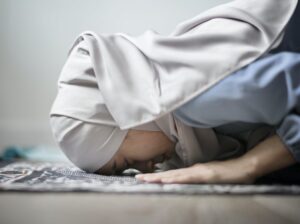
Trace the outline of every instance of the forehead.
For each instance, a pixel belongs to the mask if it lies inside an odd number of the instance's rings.
[[[109,175],[113,174],[114,161],[113,159],[111,160],[106,164],[102,167],[95,172],[101,174]]]
[[[115,172],[116,165],[116,161],[120,159],[121,154],[120,151],[116,152],[115,154],[106,164],[96,171],[96,173],[107,175],[113,175]]]

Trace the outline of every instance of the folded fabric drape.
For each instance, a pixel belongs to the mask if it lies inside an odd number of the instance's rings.
[[[166,114],[182,105],[233,72],[257,59],[273,48],[280,41],[285,27],[295,8],[297,0],[239,0],[218,6],[180,24],[175,29],[169,36],[163,36],[153,31],[148,31],[136,38],[122,33],[108,34],[98,34],[92,31],[83,32],[77,37],[70,51],[83,40],[85,47],[81,49],[92,62],[96,77],[98,86],[78,85],[66,82],[60,82],[60,88],[55,102],[52,108],[51,114],[63,115],[94,122],[103,122],[101,111],[82,104],[71,92],[78,94],[82,91],[89,91],[96,102],[97,94],[92,92],[100,90],[107,107],[113,119],[106,120],[108,124],[116,124],[122,129],[126,129],[152,121]],[[71,64],[63,68],[62,74],[67,74]]]
[[[108,162],[117,151],[125,137],[128,129],[133,128],[144,130],[161,130],[173,141],[177,141],[176,152],[181,162],[178,166],[188,166],[197,162],[205,162],[219,157],[223,153],[224,146],[220,146],[215,133],[210,129],[205,130],[201,129],[195,130],[183,124],[172,116],[172,111],[200,94],[217,83],[228,75],[260,58],[278,45],[284,34],[284,29],[290,18],[297,4],[297,0],[238,0],[227,4],[223,4],[179,24],[171,34],[164,36],[150,30],[139,36],[133,37],[122,33],[108,34],[99,34],[93,31],[87,31],[80,34],[75,40],[69,52],[68,58],[62,70],[58,83],[58,93],[50,112],[52,129],[55,138],[64,152],[73,163],[82,169],[93,172]],[[239,148],[235,141],[226,139],[229,146],[227,153]]]

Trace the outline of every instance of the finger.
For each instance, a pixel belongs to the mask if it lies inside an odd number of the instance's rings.
[[[137,176],[134,177],[138,178],[153,177],[167,177],[174,176],[186,173],[188,170],[189,172],[188,168],[184,168],[180,169],[172,170],[156,173],[142,174],[135,175]]]
[[[186,184],[190,183],[190,181],[188,177],[184,176],[179,176],[181,177],[169,177],[163,178],[161,179],[161,183],[168,184]]]
[[[194,176],[196,175],[179,175],[181,176],[173,177],[169,177],[161,178],[161,183],[169,184],[173,183],[180,184],[190,184],[201,183],[205,183],[205,181],[200,175]]]
[[[176,170],[168,171],[166,172],[143,176],[142,179],[148,182],[152,182],[173,183],[205,183],[208,181],[206,173],[201,172],[201,171],[202,170],[197,167],[188,167],[190,168],[185,168]]]
[[[178,171],[178,170],[175,172],[167,172],[163,174],[159,175],[148,175],[138,178],[140,179],[147,182],[162,182],[162,180],[166,180],[167,179],[172,181],[173,179],[177,179],[183,177],[185,177],[189,175],[189,172]]]
[[[136,178],[139,180],[145,181],[148,182],[160,182],[162,178],[170,178],[175,175],[170,176],[172,175],[168,175],[164,174],[163,176],[161,175],[148,175]]]
[[[172,178],[170,177],[174,176],[174,174],[165,174],[161,175],[151,175],[139,176],[137,179],[147,182],[161,182],[161,179],[164,178]]]

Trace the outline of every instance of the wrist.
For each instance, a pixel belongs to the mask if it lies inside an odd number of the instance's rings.
[[[257,161],[255,160],[249,160],[249,159],[242,156],[237,158],[221,162],[222,165],[228,169],[222,169],[222,176],[226,181],[231,180],[235,180],[231,183],[237,182],[235,183],[246,184],[252,184],[258,176],[257,175]]]
[[[288,166],[296,162],[295,161],[283,143],[277,135],[273,135],[257,145],[241,157],[241,160],[245,167],[245,171],[248,175],[253,177],[255,179],[265,175],[272,172]]]
[[[254,181],[256,179],[262,175],[259,172],[259,159],[257,157],[253,156],[251,157],[247,156],[243,155],[245,156],[240,157],[240,162],[242,165],[244,169],[244,175],[248,178]]]

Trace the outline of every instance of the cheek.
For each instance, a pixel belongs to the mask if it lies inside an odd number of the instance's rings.
[[[123,154],[126,158],[137,161],[143,161],[150,160],[159,155],[162,154],[161,149],[156,143],[156,145],[150,142],[137,142],[128,146],[127,150],[124,150]]]
[[[154,158],[155,157],[160,154],[160,151],[148,145],[149,146],[139,147],[141,148],[136,148],[136,150],[132,153],[131,157],[135,160],[142,161],[150,160]]]
[[[126,139],[123,143],[122,154],[127,158],[133,160],[143,161],[150,160],[154,158],[163,154],[168,151],[170,141],[164,135],[160,133],[153,132],[153,133],[142,134],[138,136],[133,137]]]

